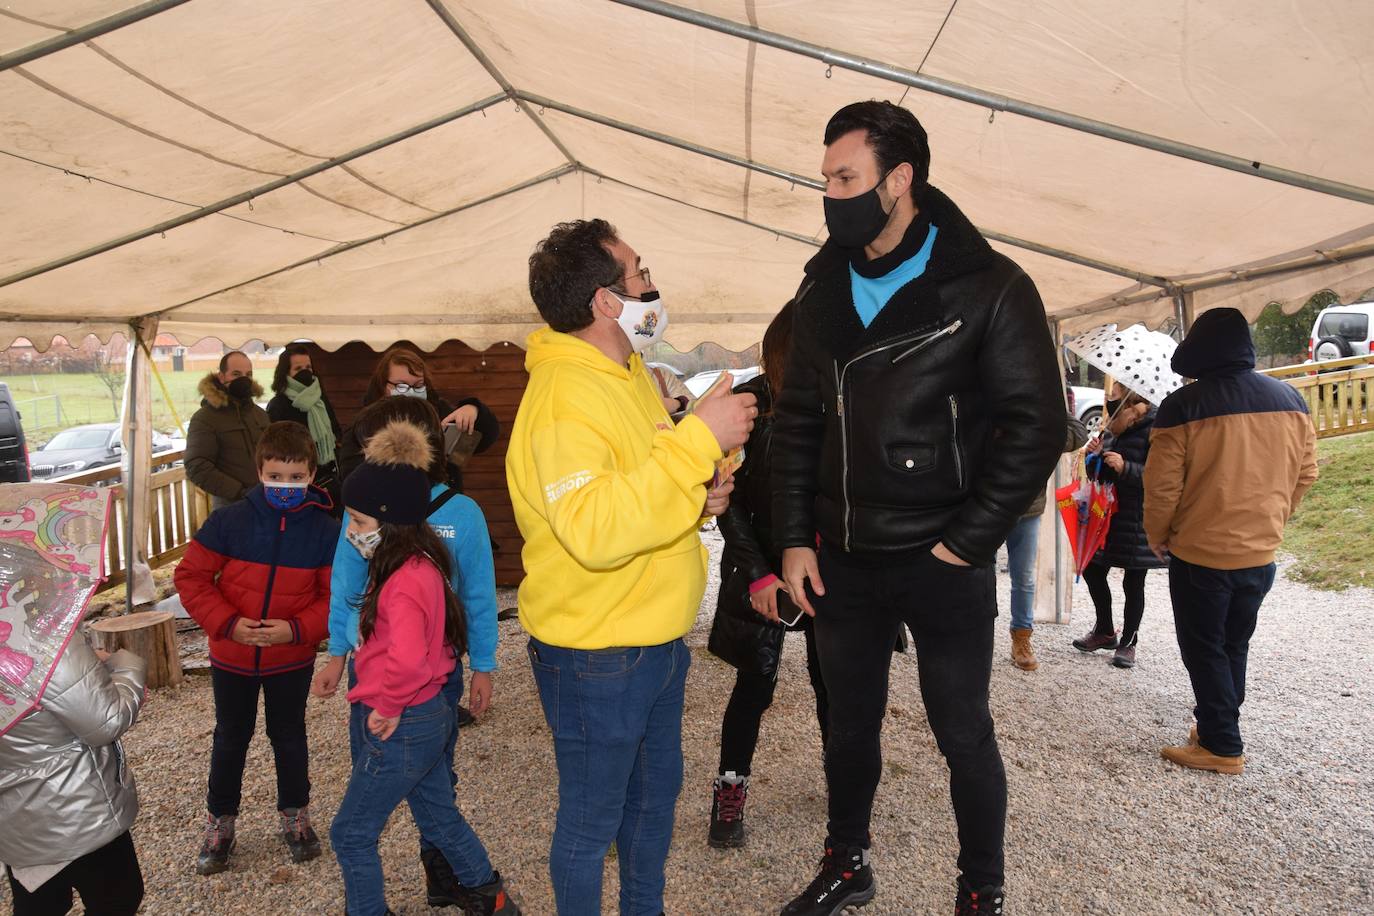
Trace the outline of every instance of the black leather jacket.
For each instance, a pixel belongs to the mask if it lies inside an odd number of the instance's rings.
[[[785,385],[777,410],[773,460],[774,532],[778,548],[814,545],[817,531],[833,547],[860,554],[896,554],[944,542],[953,553],[973,565],[987,565],[1051,473],[1067,434],[1062,385],[1043,306],[1033,282],[1015,263],[994,251],[951,201],[932,187],[918,199],[919,215],[896,250],[871,263],[855,252],[854,270],[871,276],[884,274],[919,250],[932,224],[939,229],[925,274],[898,290],[867,329],[857,317],[851,292],[851,253],[828,243],[806,266]]]

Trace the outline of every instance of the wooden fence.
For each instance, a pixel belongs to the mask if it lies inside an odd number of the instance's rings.
[[[1374,430],[1374,367],[1368,357],[1361,356],[1342,359],[1262,370],[1263,374],[1283,380],[1299,391],[1306,402],[1318,437],[1326,438]]]

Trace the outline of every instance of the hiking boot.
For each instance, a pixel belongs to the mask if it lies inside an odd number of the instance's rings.
[[[225,815],[218,817],[207,814],[204,830],[204,839],[196,860],[196,873],[202,875],[210,875],[226,871],[229,866],[229,857],[235,845],[235,829],[236,815]]]
[[[746,845],[744,813],[748,790],[748,777],[738,777],[734,771],[728,771],[715,779],[714,784],[708,845],[714,848],[740,848]]]
[[[1017,668],[1027,671],[1035,671],[1038,667],[1038,663],[1031,645],[1031,636],[1033,631],[1029,628],[1012,628],[1011,633],[1012,641],[1011,658]]]
[[[475,888],[465,889],[467,896],[462,905],[465,916],[521,916],[521,910],[506,888],[499,871],[493,871],[493,881]]]
[[[1116,667],[1124,669],[1129,669],[1135,667],[1136,663],[1136,646],[1134,643],[1129,646],[1118,646],[1111,660],[1111,664]]]
[[[994,885],[987,885],[974,889],[961,877],[957,883],[955,916],[1002,916],[1004,898],[1003,887]]]
[[[1228,756],[1216,755],[1200,745],[1189,745],[1180,746],[1167,746],[1161,749],[1161,755],[1167,760],[1188,768],[1212,771],[1228,775],[1239,775],[1243,773],[1245,761],[1244,755]]]
[[[457,706],[456,719],[457,727],[460,729],[474,724],[476,719],[468,708],[460,704]]]
[[[434,907],[461,906],[470,890],[458,881],[446,859],[438,849],[430,848],[421,850],[421,861],[425,873],[427,901],[429,906]]]
[[[781,916],[835,916],[848,907],[862,907],[872,900],[876,893],[876,879],[872,868],[868,861],[868,850],[856,847],[828,847],[821,861],[819,874],[800,895],[791,901],[781,912]]]
[[[293,862],[298,864],[320,857],[321,847],[319,839],[311,825],[307,807],[282,809],[279,813],[283,838],[287,845]]]
[[[1115,631],[1107,634],[1099,634],[1094,630],[1079,638],[1072,641],[1073,647],[1084,652],[1094,652],[1100,649],[1115,649],[1118,645],[1117,635]]]

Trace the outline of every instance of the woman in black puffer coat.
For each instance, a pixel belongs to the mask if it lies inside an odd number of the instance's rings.
[[[768,327],[761,344],[764,374],[734,389],[756,395],[759,414],[745,448],[744,462],[735,474],[730,506],[718,521],[725,544],[722,557],[721,588],[707,649],[737,668],[736,682],[722,720],[719,774],[714,784],[709,844],[720,849],[745,846],[743,818],[751,767],[762,716],[773,700],[785,629],[775,622],[779,605],[788,602],[780,580],[781,550],[774,545],[771,516],[771,487],[773,412],[790,348],[793,307],[789,302]],[[802,615],[797,627],[805,632],[808,672],[814,690],[822,745],[827,734],[827,698],[820,672],[810,616]]]
[[[1117,382],[1105,406],[1107,416],[1113,417],[1100,441],[1102,463],[1090,462],[1095,479],[1115,484],[1118,509],[1111,521],[1106,541],[1083,572],[1096,612],[1096,624],[1091,632],[1072,642],[1075,647],[1086,652],[1114,647],[1113,665],[1122,668],[1135,667],[1138,630],[1144,611],[1144,588],[1147,571],[1167,565],[1151,552],[1143,525],[1144,488],[1143,475],[1155,413],[1155,407]],[[1112,597],[1107,578],[1109,568],[1122,568],[1125,597],[1123,625],[1119,637],[1113,625]]]

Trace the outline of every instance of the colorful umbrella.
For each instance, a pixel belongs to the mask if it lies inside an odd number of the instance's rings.
[[[1183,379],[1171,370],[1170,362],[1177,345],[1173,338],[1163,333],[1148,331],[1139,323],[1118,331],[1116,324],[1108,324],[1086,332],[1068,342],[1067,347],[1104,373],[1112,377],[1156,406],[1160,405],[1166,396],[1183,385]]]
[[[1056,489],[1056,501],[1072,550],[1077,581],[1088,564],[1105,542],[1111,519],[1117,510],[1115,485],[1094,480],[1085,473],[1081,481]],[[1086,461],[1101,461],[1100,456],[1092,455]]]
[[[84,614],[90,598],[104,576],[103,554],[110,506],[110,491],[75,485],[51,484],[9,484],[0,486],[0,735],[38,705],[53,670]]]

